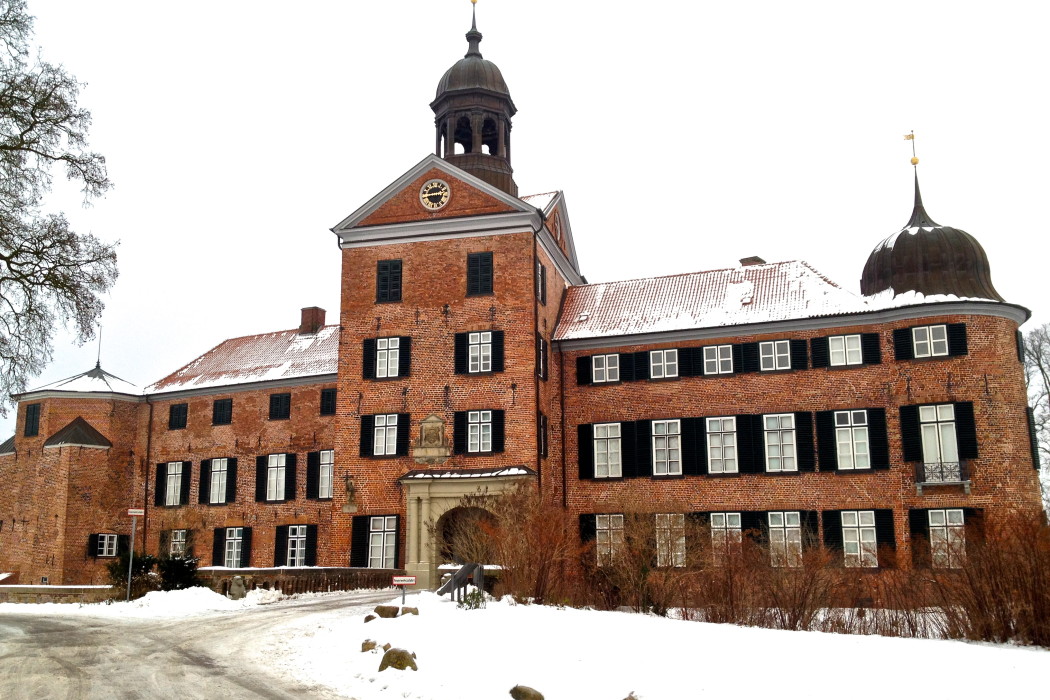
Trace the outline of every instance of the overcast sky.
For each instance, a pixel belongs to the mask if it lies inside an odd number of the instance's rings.
[[[915,130],[925,208],[936,221],[973,233],[988,251],[995,285],[1005,298],[1033,309],[1032,325],[1050,320],[1045,269],[1050,150],[1045,75],[1050,59],[1045,2],[782,2],[480,0],[477,6],[482,53],[501,68],[515,103],[513,163],[521,194],[564,189],[581,266],[591,282],[723,268],[753,254],[770,261],[804,259],[846,288],[856,292],[869,251],[908,220],[912,204],[911,149],[903,134]],[[105,155],[115,189],[85,210],[75,190],[57,192],[55,199],[79,229],[119,243],[119,279],[106,301],[101,352],[103,368],[141,387],[158,380],[229,337],[296,327],[301,306],[319,305],[338,321],[340,256],[331,227],[428,154],[435,143],[430,106],[439,77],[466,52],[470,0],[316,2],[83,0],[29,0],[41,52],[86,83],[80,102],[94,113],[90,145]],[[98,348],[61,338],[52,365],[31,387],[92,368]],[[14,431],[9,418],[0,422],[4,437]]]

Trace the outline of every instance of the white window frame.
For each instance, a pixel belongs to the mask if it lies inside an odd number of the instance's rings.
[[[833,415],[836,442],[837,462],[839,470],[866,470],[871,468],[870,442],[868,416],[867,410],[857,410],[835,411]]]
[[[118,535],[110,533],[98,533],[97,550],[97,557],[116,557],[118,546]]]
[[[318,499],[329,499],[333,498],[334,463],[334,450],[321,450],[319,454]]]
[[[289,525],[288,529],[286,565],[290,567],[301,567],[306,566],[307,525]]]
[[[492,334],[490,330],[483,332],[472,332],[468,334],[468,373],[492,372]]]
[[[845,567],[862,568],[873,568],[878,567],[877,549],[877,537],[875,523],[875,514],[873,510],[862,511],[841,511],[841,521],[844,561]]]
[[[959,456],[957,426],[954,408],[954,404],[919,405],[919,415],[923,460],[924,464],[956,464],[960,462]]]
[[[733,362],[732,345],[719,345],[717,346],[707,346],[703,348],[704,370],[704,375],[733,374]]]
[[[686,559],[685,515],[672,513],[666,514],[656,513],[655,518],[655,530],[658,567],[684,567]]]
[[[931,563],[934,568],[960,568],[965,562],[965,517],[963,509],[936,509],[928,511],[929,539],[931,550]]]
[[[798,468],[795,417],[793,413],[767,414],[762,415],[764,432],[766,471],[771,473],[790,472],[797,472]]]
[[[392,569],[397,564],[394,560],[396,552],[397,532],[397,516],[374,516],[369,518],[369,535],[368,568]]]
[[[376,342],[376,378],[391,378],[399,376],[399,361],[400,341],[400,337],[387,337],[383,338],[378,338]]]
[[[492,411],[488,410],[468,411],[468,442],[467,449],[468,453],[488,453],[492,451]]]
[[[598,355],[592,356],[592,383],[607,383],[618,382],[620,378],[619,371],[619,354],[613,353],[614,354]]]
[[[187,537],[187,529],[176,529],[170,531],[169,556],[174,557],[182,557],[186,555]]]
[[[652,421],[652,463],[654,476],[677,475],[682,475],[681,434],[681,423],[679,419]]]
[[[741,512],[714,512],[710,514],[709,523],[712,540],[712,546],[714,550],[716,559],[732,546],[738,546],[742,541],[742,523]]]
[[[177,506],[182,505],[181,500],[181,486],[183,475],[183,465],[181,461],[167,463],[166,476],[165,506]]]
[[[852,335],[832,336],[828,338],[829,348],[829,366],[850,366],[863,364],[863,355],[860,334],[850,334]]]
[[[543,379],[547,379],[548,366],[547,368],[548,358],[548,347],[546,339],[539,335],[537,337],[537,376]]]
[[[595,478],[622,478],[621,423],[603,423],[593,425],[593,440],[594,472]]]
[[[769,532],[769,541],[771,565],[775,567],[797,567],[801,565],[802,553],[802,533],[800,511],[773,511],[767,513]]]
[[[622,553],[624,545],[624,514],[600,514],[595,516],[596,526],[596,551],[597,563],[599,567],[611,565]]]
[[[215,458],[211,460],[209,468],[209,504],[222,504],[226,502],[226,498],[228,471],[228,458]]]
[[[707,442],[708,474],[723,474],[738,473],[739,467],[737,443],[737,435],[735,417],[710,417],[705,420],[705,426]]]
[[[773,371],[786,370],[791,368],[790,340],[778,340],[776,341],[763,341],[759,343],[760,367],[760,371]]]
[[[677,349],[666,349],[664,350],[651,350],[649,354],[650,362],[650,379],[657,379],[678,377],[678,360]]]
[[[374,456],[395,455],[396,451],[398,424],[398,414],[381,414],[374,417],[373,452]]]
[[[229,568],[239,568],[241,563],[243,543],[243,527],[228,527],[226,530],[223,565]]]
[[[282,501],[286,499],[285,488],[286,464],[286,453],[272,454],[267,456],[267,474],[266,501]]]
[[[937,324],[939,325],[921,326],[912,328],[913,357],[918,358],[949,356],[949,349],[947,329],[947,324]]]

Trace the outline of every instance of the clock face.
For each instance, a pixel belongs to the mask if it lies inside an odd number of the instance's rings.
[[[450,194],[450,188],[446,182],[439,180],[431,180],[424,184],[420,191],[420,201],[425,208],[432,210],[438,210],[447,204]]]

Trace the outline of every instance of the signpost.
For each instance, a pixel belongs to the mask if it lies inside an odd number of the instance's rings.
[[[141,508],[128,508],[127,515],[132,517],[132,524],[130,541],[129,562],[128,579],[126,601],[130,601],[134,553],[135,538],[137,526],[137,517],[144,516],[145,510]]]
[[[416,576],[398,576],[396,575],[392,577],[392,585],[401,587],[402,593],[402,607],[405,603],[406,587],[412,585],[413,587],[416,583]]]

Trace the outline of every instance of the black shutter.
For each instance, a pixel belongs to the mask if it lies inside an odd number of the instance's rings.
[[[274,553],[274,567],[286,566],[287,561],[288,535],[289,525],[276,526],[275,546]]]
[[[363,379],[376,379],[377,346],[377,341],[373,338],[368,338],[363,340]]]
[[[365,515],[352,517],[351,547],[350,556],[350,567],[367,567],[368,563],[369,527],[369,516]]]
[[[697,376],[694,359],[694,352],[695,348],[677,348],[677,361],[678,359],[677,371],[679,377],[686,377]],[[699,366],[702,372],[702,360]]]
[[[807,344],[804,339],[792,339],[790,342],[790,365],[792,370],[803,370],[808,369]]]
[[[263,502],[266,500],[267,488],[267,468],[268,456],[258,456],[256,459],[256,479],[255,500],[258,502]]]
[[[400,524],[400,515],[395,515],[395,527],[394,531],[395,535],[394,568],[400,568],[399,564],[401,560],[401,547]]]
[[[315,499],[319,497],[320,458],[320,451],[314,451],[307,454],[306,491],[306,499]]]
[[[477,254],[468,254],[467,259],[467,288],[466,292],[467,296],[480,294],[480,286],[481,268],[480,259]]]
[[[491,332],[492,343],[491,344],[491,364],[493,372],[500,372],[504,371],[504,332],[495,330]]]
[[[389,279],[389,261],[383,260],[377,261],[376,286],[376,302],[382,302],[388,301]]]
[[[648,380],[650,377],[650,351],[640,351],[632,354],[634,355],[634,380]]]
[[[1023,362],[1024,360],[1025,347],[1024,338],[1022,333],[1019,329],[1016,333],[1016,343],[1017,357],[1019,362]]]
[[[456,333],[454,337],[454,373],[459,374],[466,374],[468,371],[468,333]]]
[[[155,506],[163,506],[166,500],[167,470],[167,463],[158,463],[156,469]]]
[[[652,420],[641,420],[634,423],[635,462],[634,475],[639,477],[652,476]]]
[[[820,471],[825,472],[837,470],[838,466],[837,455],[837,441],[834,420],[834,411],[817,411],[815,419],[817,449]]]
[[[705,448],[706,436],[704,418],[685,418],[681,420],[682,460],[682,467],[683,475],[703,475],[706,471],[706,452]]]
[[[1026,411],[1029,435],[1031,455],[1033,466],[1037,471],[1040,466],[1040,459],[1034,410],[1030,407],[1026,407]]]
[[[410,413],[399,413],[397,416],[397,429],[395,445],[395,456],[404,456],[408,455],[411,432]]]
[[[236,502],[237,472],[237,458],[229,458],[227,461],[227,477],[226,486],[225,503],[229,504]]]
[[[743,346],[740,344],[734,344],[732,347],[732,351],[733,373],[739,373],[743,372]]]
[[[812,413],[806,412],[794,412],[795,423],[797,460],[798,471],[803,472],[814,472],[816,465],[814,451],[814,430]]]
[[[803,510],[799,512],[800,518],[802,546],[807,549],[813,548],[819,546],[818,521],[818,512],[811,510]]]
[[[813,369],[828,367],[830,363],[830,358],[829,339],[826,337],[812,338],[810,342],[810,348]]]
[[[99,536],[96,532],[95,534],[89,534],[88,543],[87,556],[93,558],[97,558],[98,554],[98,540]]]
[[[466,411],[458,411],[454,413],[453,438],[453,450],[455,454],[465,454],[467,450],[468,433],[467,422],[468,415]]]
[[[637,462],[636,425],[633,421],[620,422],[621,442],[621,471],[622,477],[627,478],[636,476]],[[647,445],[645,449],[649,449]]]
[[[862,361],[865,365],[870,364],[881,364],[881,347],[879,334],[875,333],[863,333],[861,337]]]
[[[485,294],[489,294],[493,292],[494,285],[493,252],[485,252],[480,254],[480,283],[481,293]]]
[[[214,528],[212,560],[212,566],[225,566],[225,543],[226,527]]]
[[[975,422],[973,402],[959,402],[954,404],[958,445],[958,451],[960,459],[978,459],[978,441]]]
[[[210,500],[211,466],[211,459],[206,459],[201,461],[200,465],[199,488],[199,504],[208,504]]]
[[[750,538],[755,541],[764,542],[768,540],[768,519],[764,511],[743,511],[740,513],[741,519],[741,532]]]
[[[285,473],[285,482],[284,501],[291,501],[296,499],[296,488],[297,484],[296,471],[297,455],[293,453],[286,454]]]
[[[890,465],[886,413],[885,408],[869,408],[867,412],[869,447],[870,462],[872,469],[880,470],[889,469]]]
[[[242,530],[241,557],[239,565],[246,568],[251,566],[252,536],[252,527],[243,527]]]
[[[973,556],[977,554],[977,549],[985,540],[985,534],[984,513],[983,509],[969,508],[963,508],[965,541],[965,551],[968,556]]]
[[[118,556],[130,552],[130,536],[121,534],[117,536],[117,552]]]
[[[632,353],[619,353],[619,376],[621,382],[632,381],[636,380],[635,373],[635,355]]]
[[[947,324],[948,348],[948,352],[950,356],[960,356],[968,354],[966,324],[962,323],[956,323],[954,324]]]
[[[579,530],[581,543],[584,544],[596,540],[596,514],[580,514],[579,519]]]
[[[192,462],[188,461],[181,462],[182,467],[181,471],[180,484],[179,505],[185,505],[189,504],[191,488]]]
[[[593,442],[593,426],[589,424],[579,424],[577,428],[578,475],[579,479],[590,479],[594,478]],[[621,463],[622,461],[622,451],[621,453]]]
[[[824,544],[827,549],[832,550],[837,550],[840,555],[843,548],[843,538],[841,522],[841,511],[824,511],[822,515],[823,534]],[[841,558],[837,563],[842,564]]]
[[[896,551],[896,544],[893,511],[890,509],[877,509],[874,511],[877,547],[881,552],[887,550],[892,551]],[[880,561],[880,566],[884,567],[893,565],[894,562],[886,562]]]
[[[592,360],[591,356],[583,356],[576,359],[577,381],[577,385],[588,385],[592,383]]]
[[[914,359],[914,349],[912,339],[912,332],[911,328],[900,328],[893,331],[893,337],[896,360],[909,360]]]
[[[751,417],[750,425],[751,435],[751,443],[754,473],[765,473],[766,467],[766,459],[764,419],[763,415],[755,415]]]
[[[505,447],[505,416],[503,410],[493,410],[491,413],[492,421],[491,425],[492,435],[491,442],[492,452],[497,453],[503,452]]]
[[[399,353],[398,376],[405,377],[410,376],[411,370],[411,337],[402,336],[398,338],[399,340]]]
[[[388,301],[400,301],[402,297],[402,260],[398,259],[389,261],[389,266],[390,272],[388,290]]]
[[[900,406],[900,428],[904,462],[923,462],[923,455],[919,415],[919,407],[915,405]]]
[[[908,513],[912,559],[913,566],[917,568],[929,568],[931,564],[932,554],[929,539],[928,511],[924,509],[911,509]]]
[[[317,565],[317,534],[318,526],[314,524],[307,524],[306,529],[305,554],[305,565],[312,567]]]
[[[756,372],[760,370],[759,347],[758,343],[744,343],[741,347],[741,366],[739,371],[744,372]]]
[[[752,426],[757,417],[749,415],[737,415],[735,418],[738,461],[738,468],[741,473],[762,473],[764,469],[764,458],[760,461],[755,458],[754,436]]]
[[[375,415],[361,415],[360,450],[360,457],[369,457],[374,455],[375,425]]]

